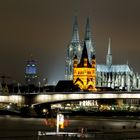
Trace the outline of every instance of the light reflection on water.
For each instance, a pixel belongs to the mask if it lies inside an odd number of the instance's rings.
[[[23,118],[15,116],[3,115],[4,116],[0,116],[0,140],[37,140],[38,131],[56,131],[56,128],[54,127],[50,127],[43,124],[43,118]],[[112,134],[114,130],[121,131],[123,130],[122,126],[126,126],[125,130],[129,129],[130,130],[135,130],[140,131],[139,124],[138,120],[128,120],[130,119],[125,120],[119,119],[121,120],[115,119],[107,119],[95,117],[91,118],[86,117],[81,120],[79,119],[81,118],[74,118],[70,119],[70,126],[69,126],[63,130],[59,130],[62,131],[75,131],[77,128],[84,127],[88,129],[94,130],[111,131]],[[54,140],[65,139],[69,140],[72,139],[81,139],[79,138],[73,137],[75,138],[67,137],[62,137],[48,136],[44,136],[39,138],[39,140],[43,140],[50,139]],[[137,128],[133,129],[135,128],[133,127],[136,123],[137,127]],[[88,138],[86,139],[90,139],[92,138]]]

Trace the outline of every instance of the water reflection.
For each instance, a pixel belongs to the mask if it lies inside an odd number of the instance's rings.
[[[89,116],[91,117],[85,116],[87,117],[74,116],[76,117],[70,117],[69,119],[70,125],[64,128],[65,129],[60,129],[61,132],[65,131],[68,132],[77,132],[81,128],[86,128],[87,133],[97,134],[95,135],[98,140],[98,138],[102,139],[102,135],[104,137],[110,137],[111,139],[114,138],[114,134],[116,136],[115,138],[124,136],[127,137],[131,134],[131,136],[136,137],[138,136],[140,139],[140,127],[139,120],[138,118],[126,117],[122,118],[124,117],[117,118],[119,117],[109,118],[101,117],[97,117]],[[4,115],[0,117],[0,140],[37,140],[38,132],[39,131],[55,132],[56,130],[56,126],[51,127],[42,123],[44,122],[44,118],[23,118],[14,116]],[[54,139],[52,140],[66,139],[70,140],[71,139],[81,139],[81,138],[73,137],[65,137],[47,136],[43,136],[38,140]],[[83,139],[93,139],[91,138],[82,138]]]

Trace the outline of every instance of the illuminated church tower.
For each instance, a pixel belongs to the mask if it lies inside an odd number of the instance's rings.
[[[89,22],[89,18],[87,18],[86,26],[85,31],[85,35],[84,42],[82,47],[83,47],[82,53],[80,59],[75,55],[74,59],[73,72],[73,81],[75,85],[78,85],[81,90],[85,90],[94,91],[96,90],[96,66],[95,53],[95,49],[93,45],[91,35]]]
[[[31,55],[28,61],[27,59],[27,61],[25,69],[25,80],[26,84],[30,84],[28,85],[34,84],[34,86],[37,82],[37,77],[38,79],[37,72],[37,66],[36,62],[32,57]]]
[[[77,56],[75,54],[74,61],[74,67],[73,78],[73,82],[76,86],[77,84],[81,90],[85,90],[94,91],[96,90],[96,64],[95,57],[94,53],[90,59],[88,57],[87,47],[85,41],[84,43],[81,59],[79,63],[78,62]],[[91,60],[91,63],[88,61]]]

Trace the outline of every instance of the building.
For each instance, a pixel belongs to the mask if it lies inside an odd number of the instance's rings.
[[[97,68],[97,86],[100,87],[109,87],[113,89],[125,90],[129,91],[133,90],[137,90],[140,89],[140,84],[139,77],[140,79],[139,75],[134,73],[130,68],[128,64],[126,64],[116,65],[112,64],[112,57],[110,43],[111,42],[109,38],[108,51],[108,52],[106,56],[106,64],[98,64],[96,68]]]
[[[73,75],[73,81],[75,85],[78,85],[81,90],[85,90],[94,91],[96,90],[96,64],[95,57],[94,53],[93,55],[90,60],[91,60],[91,65],[88,58],[88,55],[87,50],[86,43],[84,43],[81,59],[79,63],[78,62],[77,56],[75,54],[74,60]]]
[[[106,64],[98,64],[94,67],[96,67],[95,73],[96,71],[96,87],[108,87],[114,89],[121,90],[125,90],[129,91],[134,90],[140,90],[140,75],[133,72],[133,71],[129,66],[128,64],[116,65],[115,66],[112,62],[111,44],[111,40],[109,38],[108,51],[108,52],[106,56]],[[67,51],[66,61],[65,74],[65,79],[68,80],[73,80],[75,83],[75,72],[72,71],[76,69],[76,65],[80,63],[81,57],[83,57],[82,52],[83,51],[85,46],[87,51],[88,60],[89,65],[92,65],[92,58],[93,54],[95,56],[95,44],[92,38],[91,32],[90,29],[89,18],[87,18],[86,26],[85,31],[85,37],[83,42],[81,44],[79,37],[78,26],[77,17],[75,17],[73,27],[72,37],[71,41],[68,46]],[[83,44],[84,41],[84,46]]]
[[[31,85],[36,85],[37,83],[38,78],[37,73],[37,63],[36,62],[32,57],[31,55],[30,58],[27,60],[25,68],[25,80],[26,84]]]

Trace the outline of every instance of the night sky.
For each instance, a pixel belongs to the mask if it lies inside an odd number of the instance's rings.
[[[105,63],[109,37],[111,38],[111,47],[113,58],[113,64],[126,64],[128,60],[129,67],[140,74],[140,62],[139,64],[140,56],[140,0],[1,0],[0,3],[0,75],[4,74],[11,77],[11,79],[22,83],[24,80],[24,73],[26,61],[32,53],[32,56],[37,60],[39,77],[41,82],[44,77],[47,78],[49,83],[52,84],[54,80],[56,84],[58,80],[64,79],[65,64],[66,50],[69,43],[72,35],[72,31],[73,19],[75,15],[78,17],[78,21],[80,37],[80,40],[83,41],[85,29],[86,18],[89,17],[91,26],[92,34],[92,38],[94,39],[96,46],[96,57],[97,63]]]

